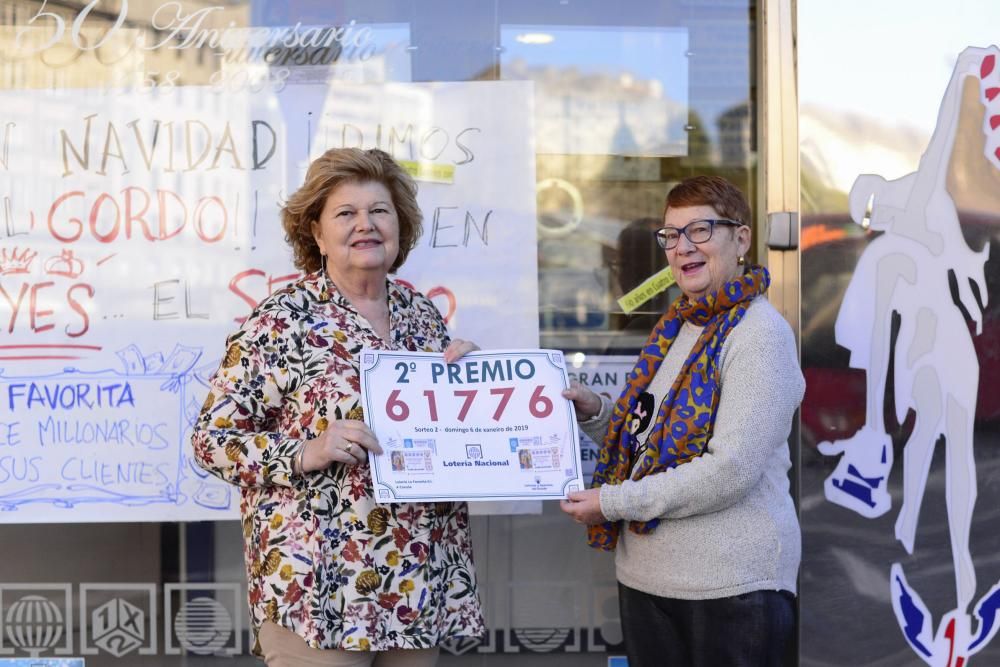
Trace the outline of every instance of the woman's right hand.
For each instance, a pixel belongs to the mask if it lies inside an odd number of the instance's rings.
[[[578,420],[582,421],[593,417],[599,414],[601,410],[602,404],[601,398],[590,389],[576,381],[571,381],[569,388],[562,391],[562,396],[567,399],[573,401]]]
[[[356,465],[367,459],[367,451],[381,455],[382,450],[374,433],[363,421],[348,419],[346,420],[334,420],[324,432],[317,437],[307,441],[302,459],[302,472],[306,473],[324,469],[335,463],[341,463],[347,465]]]

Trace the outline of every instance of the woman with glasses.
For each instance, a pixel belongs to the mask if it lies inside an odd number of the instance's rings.
[[[338,666],[428,667],[436,663],[440,644],[456,638],[481,636],[485,631],[473,565],[468,513],[465,503],[375,503],[367,453],[382,453],[375,435],[362,420],[358,355],[363,348],[440,352],[449,363],[477,347],[468,341],[450,339],[441,316],[427,297],[389,278],[404,262],[420,236],[422,219],[415,181],[384,151],[345,148],[329,150],[311,163],[302,186],[287,200],[281,219],[303,278],[265,299],[227,343],[225,357],[213,379],[192,438],[196,461],[210,473],[239,486],[254,646],[269,667]]]
[[[625,644],[630,666],[778,666],[786,664],[794,635],[794,597],[801,549],[799,527],[789,489],[790,454],[787,439],[805,388],[790,327],[764,296],[770,281],[766,268],[749,265],[744,258],[751,245],[750,208],[742,192],[723,178],[700,176],[682,181],[667,195],[663,227],[654,233],[682,292],[653,329],[618,400],[613,404],[575,382],[563,395],[573,401],[583,429],[601,446],[592,489],[571,493],[561,508],[578,522],[587,525],[590,546],[614,551]]]

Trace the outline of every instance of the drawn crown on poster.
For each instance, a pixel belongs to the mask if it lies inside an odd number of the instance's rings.
[[[9,249],[5,248],[0,251],[0,275],[25,274],[30,272],[31,264],[38,253],[28,248],[19,249],[16,247]]]

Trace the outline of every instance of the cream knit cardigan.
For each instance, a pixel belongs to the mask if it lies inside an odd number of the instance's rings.
[[[650,534],[638,535],[623,527],[615,556],[617,579],[627,587],[659,596],[690,600],[729,597],[757,590],[786,590],[794,593],[801,552],[801,538],[797,516],[789,491],[790,462],[788,440],[794,413],[802,399],[805,387],[793,334],[787,323],[764,297],[757,297],[724,342],[720,362],[721,395],[713,434],[703,455],[673,469],[619,485],[601,486],[600,507],[608,520],[645,521],[659,517],[662,523]],[[648,389],[658,409],[702,329],[685,323]],[[610,405],[606,398],[600,415],[580,425],[596,442],[602,442],[610,417]]]

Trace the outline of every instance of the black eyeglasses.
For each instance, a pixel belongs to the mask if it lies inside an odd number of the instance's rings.
[[[704,219],[692,221],[682,228],[666,227],[657,230],[655,234],[658,245],[666,251],[675,248],[678,244],[682,233],[692,244],[701,244],[710,240],[716,225],[742,226],[745,224],[738,221],[727,219]]]

